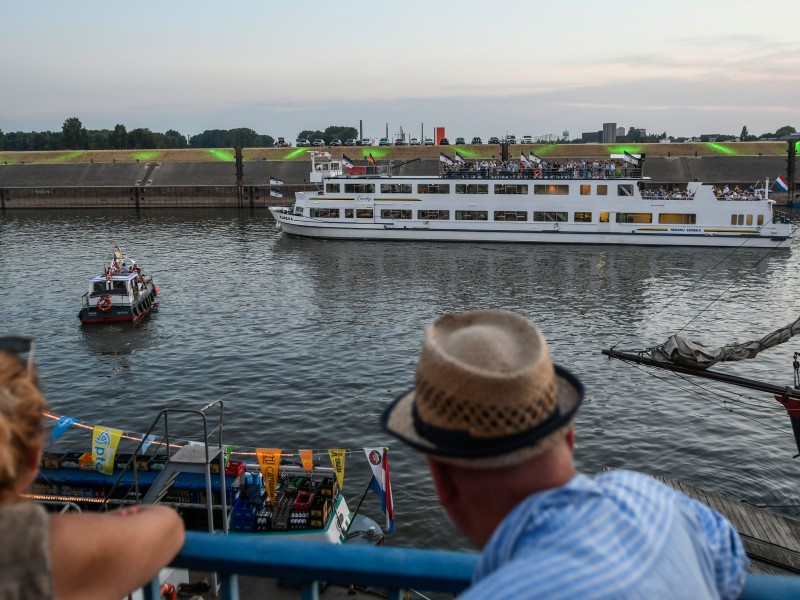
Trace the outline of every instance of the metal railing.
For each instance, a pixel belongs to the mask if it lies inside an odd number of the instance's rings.
[[[353,545],[334,545],[310,542],[294,542],[254,536],[221,535],[187,531],[185,545],[171,565],[196,571],[215,572],[220,576],[220,600],[239,600],[238,575],[295,581],[300,585],[298,596],[305,600],[318,599],[322,583],[366,586],[385,590],[389,599],[405,598],[405,590],[424,592],[449,592],[456,594],[468,587],[477,559],[476,553]],[[759,600],[800,597],[800,577],[769,575],[748,575],[741,600]],[[154,579],[144,590],[145,600],[159,600],[159,581]]]

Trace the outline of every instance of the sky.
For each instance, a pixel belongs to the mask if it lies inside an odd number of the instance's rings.
[[[394,137],[401,131],[413,137],[433,137],[433,127],[444,127],[447,137],[536,136],[569,132],[570,139],[601,129],[605,122],[678,137],[714,133],[738,135],[745,125],[750,134],[770,133],[787,124],[800,130],[800,0],[677,0],[610,2],[603,0],[540,1],[406,0],[399,2],[332,0],[272,1],[140,0],[136,2],[40,0],[0,0],[3,15],[0,39],[0,131],[59,131],[67,118],[78,117],[87,129],[113,129],[115,125],[194,135],[209,129],[251,128],[258,133],[294,140],[301,130],[323,130],[330,125],[361,127],[365,137]]]

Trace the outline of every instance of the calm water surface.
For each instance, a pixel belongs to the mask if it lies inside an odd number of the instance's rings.
[[[798,315],[799,249],[771,253],[761,250],[312,241],[283,236],[265,211],[181,211],[174,214],[155,210],[146,212],[54,211],[0,213],[0,332],[35,335],[41,380],[55,413],[134,432],[145,432],[160,409],[169,405],[196,409],[217,398],[225,401],[225,440],[238,446],[326,449],[389,445],[398,532],[388,543],[440,548],[467,547],[437,505],[422,457],[382,432],[377,423],[383,407],[411,386],[424,326],[445,312],[494,307],[520,312],[540,325],[556,359],[584,379],[588,398],[578,417],[577,465],[587,473],[609,465],[665,475],[753,502],[784,506],[800,504],[796,451],[784,409],[768,396],[717,387],[611,361],[599,353],[604,347],[639,348],[658,343],[679,329],[708,344],[749,340],[792,321]],[[115,242],[155,275],[162,308],[139,325],[82,326],[76,318],[88,278],[107,264]],[[800,342],[788,342],[747,363],[718,369],[790,385],[792,357]],[[367,461],[359,450],[346,463],[346,488],[352,508],[369,480]],[[377,518],[378,504],[368,496],[361,510]],[[797,508],[780,508],[784,513],[800,515]]]

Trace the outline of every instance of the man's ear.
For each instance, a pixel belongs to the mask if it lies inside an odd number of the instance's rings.
[[[428,456],[428,464],[441,506],[446,507],[454,501],[457,495],[457,487],[454,481],[451,470],[444,464]]]

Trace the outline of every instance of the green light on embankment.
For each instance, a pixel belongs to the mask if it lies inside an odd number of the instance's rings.
[[[456,151],[463,157],[469,159],[475,159],[479,157],[477,152],[467,147],[459,146]]]
[[[607,151],[611,154],[622,154],[625,152],[632,154],[641,154],[641,146],[607,146]]]
[[[374,148],[364,149],[361,151],[362,157],[367,158],[371,154],[375,160],[379,160],[384,159],[388,155],[388,151],[384,149]]]
[[[228,162],[234,162],[235,158],[232,152],[228,150],[215,149],[211,149],[207,152],[216,159],[221,161]]]
[[[284,160],[289,160],[297,157],[301,155],[307,151],[306,148],[297,148],[284,156]]]
[[[133,158],[140,161],[148,161],[153,160],[158,157],[162,153],[153,151],[147,151],[143,152],[138,152],[132,153]]]
[[[555,144],[551,144],[538,147],[534,147],[534,153],[538,156],[545,156],[550,153],[554,151],[558,146]]]
[[[71,161],[77,159],[86,154],[86,151],[76,151],[61,155],[51,159],[51,162],[66,162]]]
[[[708,148],[716,152],[727,155],[738,155],[738,152],[731,148],[715,143],[709,142],[705,144]]]

